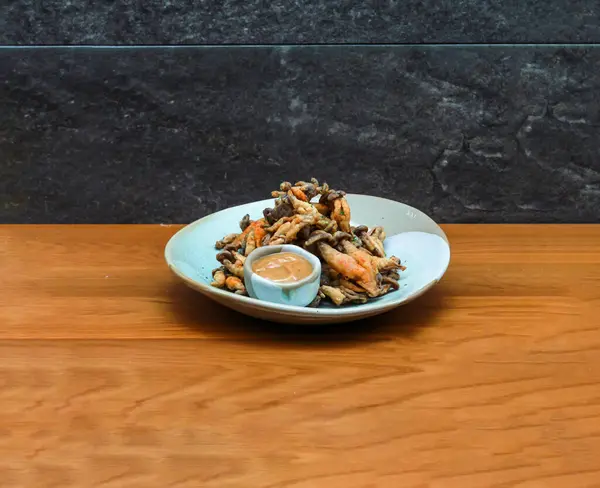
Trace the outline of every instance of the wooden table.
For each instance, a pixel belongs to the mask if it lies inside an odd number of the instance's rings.
[[[600,226],[517,226],[447,225],[446,229],[452,246],[452,264],[442,284],[414,303],[371,321],[316,330],[270,325],[226,311],[176,282],[162,261],[163,247],[178,226],[0,226],[0,487],[269,487],[273,488],[434,487],[600,487],[600,318]]]

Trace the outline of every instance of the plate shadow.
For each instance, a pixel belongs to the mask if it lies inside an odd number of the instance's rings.
[[[181,283],[173,281],[169,291],[170,305],[177,322],[201,333],[209,338],[272,347],[276,345],[295,349],[307,348],[356,347],[366,344],[404,339],[414,340],[422,330],[434,324],[436,316],[447,304],[445,289],[442,282],[414,301],[384,314],[367,319],[353,322],[327,325],[295,325],[274,323],[249,317],[220,305]]]

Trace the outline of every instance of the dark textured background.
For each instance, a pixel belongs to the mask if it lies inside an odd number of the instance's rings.
[[[446,222],[600,222],[600,45],[457,45],[478,42],[535,43],[600,42],[600,4],[579,0],[493,2],[488,0],[283,2],[225,1],[74,2],[67,0],[9,0],[0,6],[0,222],[187,222],[223,207],[267,197],[280,180],[316,176],[348,191],[375,194],[407,202]],[[391,43],[446,42],[450,45],[351,45],[370,42]],[[139,44],[181,44],[206,42],[217,46],[144,47]],[[96,44],[100,46],[45,47],[41,44]],[[256,46],[251,43],[291,43],[296,45]],[[301,44],[342,43],[318,46]]]
[[[494,42],[600,42],[600,4],[594,0],[322,0],[315,1],[251,0],[144,0],[104,1],[80,0],[3,0],[0,10],[0,44],[141,44],[344,43],[369,42],[385,43]]]
[[[23,49],[0,52],[5,80],[0,86],[0,191],[4,199],[0,214],[4,222],[185,222],[228,206],[267,197],[281,179],[317,177],[350,191],[375,194],[408,202],[443,221],[594,221],[600,207],[600,49],[477,47],[341,47],[84,49]]]

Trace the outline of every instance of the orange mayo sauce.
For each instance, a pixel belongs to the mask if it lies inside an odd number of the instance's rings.
[[[280,252],[268,255],[261,258],[252,263],[252,268],[253,272],[262,277],[278,283],[289,283],[301,280],[309,276],[313,271],[312,264],[304,257],[294,253],[288,252]]]

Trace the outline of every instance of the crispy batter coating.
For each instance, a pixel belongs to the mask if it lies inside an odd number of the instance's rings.
[[[229,234],[215,244],[216,249],[221,250],[216,256],[221,266],[213,271],[212,286],[245,295],[243,266],[246,258],[252,251],[261,246],[283,244],[293,244],[301,246],[320,257],[322,263],[321,286],[315,299],[309,306],[318,307],[327,299],[337,306],[365,303],[370,299],[399,289],[400,272],[405,269],[397,257],[386,257],[383,243],[386,237],[383,227],[351,226],[351,210],[343,191],[331,189],[327,184],[313,178],[309,181],[282,182],[278,190],[272,192],[275,202],[274,207],[263,210],[263,217],[253,221],[249,215],[245,215],[240,222],[241,233]]]

